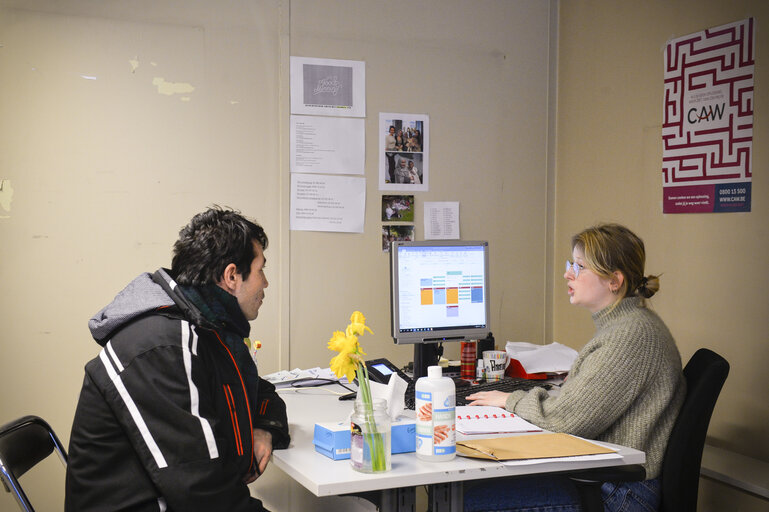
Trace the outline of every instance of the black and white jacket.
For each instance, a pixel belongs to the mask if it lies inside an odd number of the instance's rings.
[[[248,379],[221,332],[204,320],[197,309],[177,293],[174,281],[162,269],[153,275],[143,273],[116,297],[114,301],[91,320],[90,327],[95,339],[104,346],[99,355],[88,363],[71,433],[66,486],[66,511],[259,511],[262,503],[252,498],[243,480],[256,471],[253,449],[253,428],[270,430],[275,448],[288,447],[289,439],[285,405],[271,384],[258,377],[251,367]]]

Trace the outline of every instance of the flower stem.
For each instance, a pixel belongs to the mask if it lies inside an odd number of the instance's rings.
[[[360,396],[365,409],[364,413],[367,431],[364,435],[364,441],[370,448],[373,472],[381,472],[386,470],[386,462],[385,445],[382,432],[378,432],[373,409],[373,402],[370,388],[368,372],[365,364],[359,363],[356,364],[356,371],[358,378]]]

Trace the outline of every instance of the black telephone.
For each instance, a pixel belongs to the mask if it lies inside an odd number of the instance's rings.
[[[399,375],[406,383],[410,383],[413,380],[391,362],[385,358],[368,360],[366,362],[369,378],[372,381],[385,384],[389,383],[390,375],[395,374]]]
[[[386,384],[389,382],[391,374],[397,374],[406,382],[408,386],[413,386],[413,380],[391,362],[384,358],[366,361],[366,365],[370,381]],[[356,396],[356,392],[353,392],[340,396],[338,400],[353,400]],[[357,385],[357,376],[355,382]],[[410,394],[413,398],[413,393]]]

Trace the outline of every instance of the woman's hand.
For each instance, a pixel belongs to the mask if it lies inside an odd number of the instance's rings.
[[[495,406],[504,408],[509,394],[499,391],[482,391],[467,396],[466,398],[471,406]]]

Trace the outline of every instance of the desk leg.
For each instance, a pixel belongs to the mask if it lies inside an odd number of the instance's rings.
[[[434,512],[463,512],[463,483],[461,482],[453,482],[431,485],[429,489],[429,499],[431,503],[431,510]]]
[[[413,486],[407,488],[389,489],[381,490],[380,501],[378,505],[380,512],[415,512],[415,500],[416,490]]]
[[[351,494],[349,495],[365,499],[375,505],[379,512],[415,512],[415,505],[416,487],[407,487],[409,488],[386,489],[379,491],[371,491]]]

